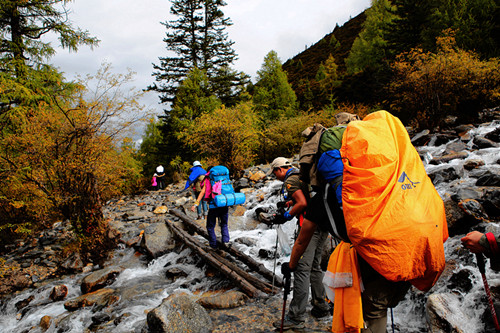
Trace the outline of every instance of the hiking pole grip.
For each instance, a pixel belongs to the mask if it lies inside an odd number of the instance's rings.
[[[487,295],[489,307],[492,315],[496,331],[500,333],[500,327],[494,306],[493,300],[491,296],[491,294],[487,280],[485,274],[485,263],[483,255],[480,253],[475,253],[478,267],[481,274],[485,290]]]

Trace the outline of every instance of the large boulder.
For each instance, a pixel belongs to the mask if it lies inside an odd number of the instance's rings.
[[[140,246],[149,257],[154,259],[159,257],[175,248],[175,242],[173,236],[171,232],[163,222],[158,223],[154,223],[147,227],[145,231],[141,241]]]
[[[441,294],[433,294],[429,296],[426,304],[427,314],[428,316],[429,332],[438,333],[448,333],[452,332],[457,333],[463,333],[475,331],[473,327],[466,327],[470,323],[463,318],[468,318],[466,314],[461,312],[460,307],[461,302],[458,296],[451,294],[439,293]]]
[[[123,268],[114,266],[110,266],[98,271],[93,272],[84,278],[81,285],[81,290],[83,294],[85,294],[102,288],[114,282],[116,278],[123,270]]]
[[[207,333],[213,331],[213,323],[207,311],[200,305],[192,301],[188,296],[182,295],[173,295],[163,300],[161,305],[151,311],[147,315],[147,323],[150,331],[158,333],[182,333],[186,332],[199,333]]]
[[[90,307],[94,305],[101,307],[106,307],[113,304],[117,302],[120,296],[115,295],[115,291],[112,289],[104,288],[91,293],[85,294],[78,297],[74,299],[67,301],[64,305],[65,309],[69,311],[73,311],[85,307]]]

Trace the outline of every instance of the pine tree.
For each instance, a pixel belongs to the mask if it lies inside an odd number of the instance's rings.
[[[16,77],[24,76],[23,66],[37,64],[53,55],[55,51],[51,44],[42,40],[49,32],[58,35],[61,47],[76,51],[79,45],[85,45],[96,46],[99,41],[96,37],[91,37],[87,31],[72,27],[67,18],[68,12],[64,6],[65,0],[0,0],[0,56],[2,72],[13,70]],[[9,64],[14,65],[9,68]]]
[[[368,67],[372,69],[376,69],[381,67],[386,56],[387,44],[385,35],[388,27],[393,20],[397,18],[395,14],[395,8],[389,0],[373,0],[371,6],[366,12],[367,18],[363,25],[363,30],[354,42],[346,62],[347,72],[353,74],[361,71]]]
[[[170,0],[172,4],[170,11],[178,19],[161,23],[167,28],[166,37],[163,41],[167,44],[166,49],[174,53],[174,56],[159,57],[160,65],[153,65],[154,69],[153,75],[157,82],[147,88],[158,92],[161,103],[173,102],[179,85],[188,74],[191,69],[195,67],[205,71],[211,83],[216,80],[222,69],[230,66],[238,58],[232,46],[234,42],[229,39],[224,29],[232,24],[229,18],[225,18],[224,14],[220,8],[227,4],[222,0]],[[224,71],[224,73],[232,73],[229,82],[238,82],[233,86],[237,86],[243,81],[247,80],[247,76],[242,73]],[[223,99],[229,98],[240,91],[231,91],[230,96],[226,96],[227,90],[220,92],[217,85],[212,85],[213,92]]]
[[[286,73],[283,71],[281,62],[275,51],[271,51],[266,55],[261,69],[257,72],[258,76],[258,81],[256,84],[253,98],[256,110],[262,117],[264,122],[274,120],[278,118],[282,115],[294,115],[296,107],[296,95],[288,81]]]

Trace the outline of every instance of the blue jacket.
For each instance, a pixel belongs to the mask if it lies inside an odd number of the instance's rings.
[[[205,175],[207,172],[200,166],[195,166],[191,168],[190,169],[191,173],[190,174],[187,181],[184,189],[182,190],[186,190],[189,186],[193,184],[196,179],[201,175]]]

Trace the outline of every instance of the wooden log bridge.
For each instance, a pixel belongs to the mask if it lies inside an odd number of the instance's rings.
[[[167,225],[178,238],[202,257],[212,266],[218,270],[240,287],[251,298],[263,293],[276,293],[283,284],[281,278],[274,276],[274,288],[269,282],[273,282],[273,275],[263,264],[259,263],[252,258],[239,251],[233,246],[228,246],[218,242],[220,248],[239,260],[247,266],[251,270],[256,272],[269,281],[268,283],[262,279],[255,276],[242,269],[237,265],[216,252],[208,246],[201,243],[188,233],[180,228],[170,221],[167,221]],[[171,209],[170,214],[177,216],[182,220],[189,230],[193,231],[208,239],[208,234],[205,229],[199,226],[183,213],[179,210]]]

